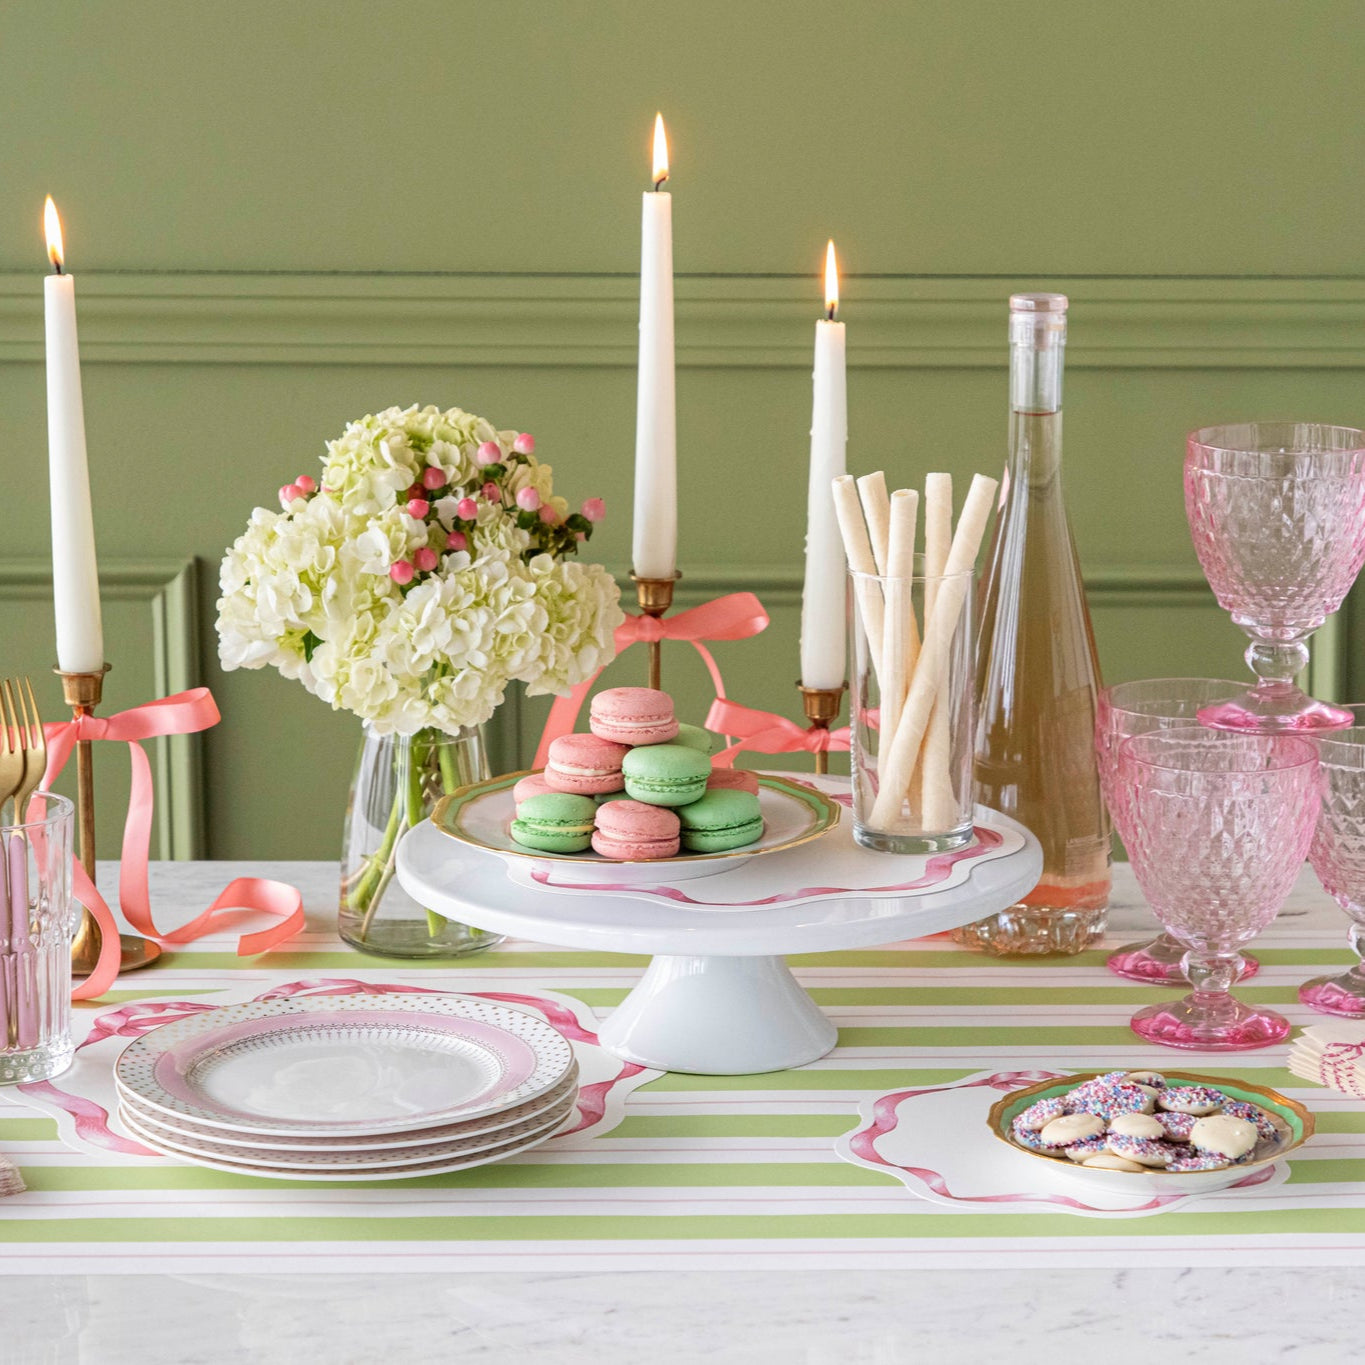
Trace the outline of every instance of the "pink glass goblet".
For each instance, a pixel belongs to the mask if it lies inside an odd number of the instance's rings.
[[[1127,841],[1120,801],[1123,789],[1117,781],[1117,749],[1122,740],[1132,735],[1195,725],[1200,708],[1241,695],[1246,687],[1235,680],[1199,678],[1142,679],[1113,685],[1100,691],[1096,712],[1096,745],[1101,788],[1119,836]],[[1106,965],[1111,972],[1127,979],[1154,984],[1183,984],[1186,980],[1184,965],[1185,947],[1165,932],[1148,941],[1124,945],[1109,956]],[[1257,974],[1260,964],[1254,956],[1242,955],[1237,978],[1244,981]]]
[[[1247,735],[1194,727],[1146,733],[1122,740],[1119,750],[1119,779],[1124,788],[1128,849],[1137,880],[1161,923],[1186,948],[1185,969],[1193,991],[1178,1002],[1159,1002],[1134,1014],[1130,1027],[1147,1041],[1177,1048],[1224,1051],[1266,1047],[1288,1036],[1289,1022],[1275,1012],[1245,1005],[1229,993],[1237,974],[1238,950],[1272,922],[1303,864],[1321,805],[1315,745],[1291,735]]]
[[[1322,792],[1322,807],[1308,857],[1324,888],[1351,918],[1348,940],[1358,959],[1365,958],[1365,707],[1353,707],[1356,725],[1317,740]],[[1365,1017],[1365,961],[1358,960],[1349,970],[1338,975],[1321,977],[1308,981],[1299,990],[1299,1000],[1319,1012],[1355,1018]]]
[[[1312,423],[1263,422],[1204,428],[1188,435],[1184,479],[1187,517],[1198,559],[1219,603],[1252,640],[1244,656],[1259,682],[1236,700],[1205,707],[1199,721],[1216,728],[1263,733],[1330,730],[1351,725],[1349,712],[1308,697],[1293,681],[1309,662],[1307,639],[1339,607],[1365,561],[1365,431]]]

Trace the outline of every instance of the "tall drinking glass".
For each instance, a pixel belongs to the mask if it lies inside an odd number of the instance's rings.
[[[1204,428],[1188,435],[1184,479],[1187,516],[1199,561],[1219,603],[1252,640],[1244,657],[1259,681],[1239,698],[1205,708],[1199,718],[1206,725],[1247,732],[1319,731],[1347,727],[1351,713],[1307,696],[1293,681],[1309,662],[1307,640],[1340,606],[1365,561],[1365,431],[1315,423],[1263,422]]]
[[[75,1051],[70,1026],[71,944],[78,916],[71,895],[73,804],[64,797],[42,792],[30,801],[24,822],[0,826],[3,878],[0,882],[0,1078],[0,1084],[46,1080],[69,1067]]]
[[[1200,678],[1139,679],[1102,688],[1096,703],[1096,744],[1101,788],[1115,828],[1127,842],[1120,802],[1123,790],[1117,780],[1117,753],[1120,742],[1131,735],[1194,725],[1200,708],[1236,697],[1245,690],[1244,684],[1233,680]],[[1186,981],[1183,964],[1186,948],[1166,932],[1149,941],[1124,945],[1108,957],[1108,970],[1127,979],[1159,984],[1181,984]],[[1243,954],[1238,977],[1246,981],[1260,969],[1256,958]]]
[[[922,854],[964,847],[973,836],[973,707],[974,649],[972,571],[946,575],[924,575],[922,555],[916,555],[916,573],[905,577],[871,575],[850,571],[851,714],[854,838],[861,846],[884,853]]]
[[[1290,1024],[1278,1013],[1245,1005],[1228,993],[1238,971],[1239,949],[1272,922],[1303,864],[1317,820],[1320,803],[1317,754],[1312,742],[1292,735],[1244,735],[1195,727],[1145,733],[1120,742],[1119,771],[1129,853],[1138,882],[1161,923],[1186,949],[1185,967],[1193,991],[1179,1002],[1160,1002],[1137,1012],[1130,1023],[1134,1032],[1148,1041],[1178,1048],[1224,1051],[1266,1047],[1287,1037]]]
[[[1323,886],[1350,918],[1349,942],[1358,959],[1345,973],[1308,980],[1299,990],[1299,1000],[1319,1012],[1355,1018],[1365,1017],[1365,706],[1350,707],[1356,724],[1317,739],[1322,788],[1322,808],[1308,857]]]

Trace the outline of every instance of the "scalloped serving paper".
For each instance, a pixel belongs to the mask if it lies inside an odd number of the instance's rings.
[[[1276,1188],[1289,1178],[1288,1163],[1281,1161],[1224,1190],[1187,1194],[1134,1195],[1124,1191],[1107,1191],[1068,1179],[1063,1171],[1053,1174],[1023,1153],[1016,1153],[992,1135],[987,1124],[988,1110],[1001,1094],[1065,1072],[1028,1071],[995,1073],[983,1072],[946,1085],[889,1092],[860,1103],[860,1124],[835,1142],[836,1152],[849,1163],[895,1176],[916,1196],[940,1205],[1000,1213],[1066,1212],[1093,1218],[1133,1218],[1177,1210],[1198,1202],[1203,1207],[1222,1206],[1244,1210],[1254,1206],[1256,1193]]]
[[[88,1020],[88,1030],[77,1046],[76,1058],[70,1069],[51,1080],[14,1087],[28,1102],[56,1118],[61,1138],[73,1147],[99,1157],[103,1166],[113,1159],[164,1164],[171,1159],[136,1140],[118,1116],[119,1101],[113,1066],[128,1043],[165,1024],[212,1009],[254,1001],[364,994],[374,996],[425,993],[427,987],[342,978],[317,978],[288,982],[262,990],[246,982],[191,999],[151,998],[105,1008],[91,1015],[77,1014],[74,1027]],[[555,992],[538,990],[533,992],[483,991],[456,992],[539,1014],[570,1041],[581,1072],[577,1118],[543,1146],[551,1151],[557,1142],[609,1132],[622,1120],[627,1094],[662,1073],[620,1060],[597,1045],[592,1011],[578,1001]]]

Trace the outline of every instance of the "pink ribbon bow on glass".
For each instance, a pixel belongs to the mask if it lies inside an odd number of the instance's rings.
[[[725,696],[722,677],[713,657],[701,641],[734,640],[756,636],[769,625],[769,618],[758,598],[747,591],[723,596],[664,618],[628,614],[613,636],[618,656],[633,644],[667,640],[684,641],[692,644],[708,668],[718,699]],[[565,696],[558,697],[553,704],[534,759],[534,766],[539,769],[545,765],[549,747],[553,740],[573,731],[581,706],[603,670],[599,670]]]
[[[720,767],[732,767],[735,756],[746,750],[769,754],[796,752],[847,751],[850,745],[849,728],[828,729],[802,726],[781,715],[742,706],[721,696],[713,703],[705,721],[705,728],[714,732],[738,737],[738,742],[717,754],[712,763]]]
[[[124,741],[129,747],[132,780],[121,854],[119,902],[132,929],[165,944],[180,944],[204,936],[225,920],[235,922],[240,912],[260,911],[279,917],[280,923],[240,937],[237,952],[243,956],[261,953],[295,935],[304,925],[302,897],[296,888],[270,879],[235,878],[203,913],[182,928],[162,934],[152,920],[148,882],[148,860],[155,797],[150,763],[140,741],[151,738],[200,732],[216,724],[221,716],[208,688],[199,687],[106,717],[88,716],[44,725],[49,755],[41,789],[46,791],[59,776],[79,739]],[[101,953],[94,972],[72,992],[74,1000],[98,997],[114,982],[119,970],[118,927],[109,907],[77,860],[73,867],[74,897],[91,911],[102,933]]]

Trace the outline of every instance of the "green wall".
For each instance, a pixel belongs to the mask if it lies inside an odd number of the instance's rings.
[[[1365,164],[1365,35],[1355,3],[993,3],[525,2],[200,4],[145,0],[12,1],[0,10],[0,413],[6,535],[0,558],[3,670],[39,674],[53,713],[41,333],[41,196],[57,196],[79,295],[93,486],[109,628],[111,708],[199,679],[210,683],[225,715],[218,729],[163,756],[161,851],[222,857],[334,856],[356,725],[272,674],[219,672],[212,626],[218,557],[257,503],[312,461],[349,418],[391,403],[457,404],[534,433],[568,496],[605,493],[611,513],[592,550],[617,568],[628,559],[639,201],[654,109],[668,118],[673,151],[678,294],[681,559],[689,599],[753,586],[774,616],[764,638],[717,649],[735,697],[793,714],[812,330],[823,239],[834,234],[847,270],[852,465],[908,482],[931,468],[995,472],[1005,449],[1004,298],[1017,287],[1062,288],[1073,298],[1067,405],[1068,488],[1107,677],[1241,670],[1241,644],[1199,577],[1180,506],[1182,433],[1203,422],[1282,415],[1365,423],[1365,277],[1360,188]],[[1317,690],[1365,696],[1360,595],[1317,650]],[[700,666],[681,649],[668,653],[665,678],[697,714],[705,694]],[[501,750],[510,764],[533,738],[537,708],[507,712]],[[100,754],[109,854],[125,759]],[[635,681],[643,663],[627,659],[615,677]]]

